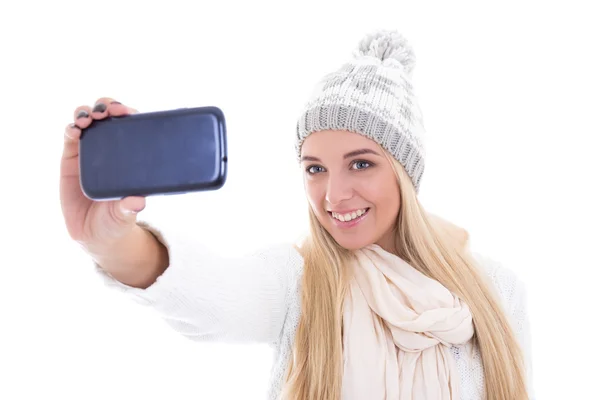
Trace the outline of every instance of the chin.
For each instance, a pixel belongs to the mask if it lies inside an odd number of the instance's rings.
[[[358,250],[367,246],[375,242],[366,238],[365,240],[366,235],[355,235],[358,237],[348,237],[342,234],[341,236],[338,232],[331,232],[332,236],[337,243],[342,247],[346,249],[351,251]]]
[[[337,243],[345,249],[351,251],[355,251],[363,248],[367,246],[372,243],[364,242],[366,243],[348,243],[348,244],[341,242],[339,242]]]

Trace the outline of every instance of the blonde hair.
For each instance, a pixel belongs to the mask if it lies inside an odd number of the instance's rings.
[[[401,203],[395,235],[395,247],[400,257],[429,277],[439,282],[466,302],[472,312],[475,329],[474,343],[478,345],[483,365],[486,400],[518,400],[527,399],[525,376],[522,352],[499,300],[473,258],[469,255],[467,231],[425,211],[417,199],[413,184],[402,165],[387,152],[381,149],[394,168],[399,184]],[[310,234],[299,249],[304,258],[304,272],[301,293],[301,319],[298,326],[281,398],[287,400],[340,400],[343,370],[342,339],[343,332],[342,314],[348,279],[345,266],[352,258],[352,253],[340,246],[318,221],[313,211],[309,206]]]

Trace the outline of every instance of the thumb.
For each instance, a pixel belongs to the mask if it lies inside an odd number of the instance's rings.
[[[137,213],[141,212],[145,208],[146,202],[145,197],[131,196],[120,200],[115,203],[116,209],[115,215],[117,215],[123,220],[121,222],[130,223],[136,220]]]

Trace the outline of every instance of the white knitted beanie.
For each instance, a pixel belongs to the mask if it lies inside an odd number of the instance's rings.
[[[296,152],[299,160],[301,147],[306,137],[314,132],[325,130],[345,130],[361,134],[377,142],[402,164],[413,182],[416,191],[418,194],[424,167],[424,128],[421,111],[410,80],[415,63],[414,52],[403,36],[396,31],[381,30],[367,35],[360,41],[351,61],[347,62],[334,72],[328,74],[320,80],[297,122],[296,141]]]

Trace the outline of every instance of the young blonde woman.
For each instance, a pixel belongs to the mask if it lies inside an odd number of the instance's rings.
[[[349,61],[320,81],[296,124],[297,155],[304,172],[304,184],[309,204],[310,234],[301,245],[277,245],[242,259],[220,258],[199,247],[193,240],[171,237],[135,217],[145,206],[144,198],[130,197],[114,202],[93,203],[82,194],[78,179],[78,137],[93,120],[136,111],[109,98],[99,99],[93,109],[84,105],[75,109],[75,122],[67,127],[61,169],[61,199],[65,221],[71,237],[81,243],[94,260],[95,269],[109,287],[122,291],[141,304],[153,308],[172,328],[191,339],[267,343],[276,348],[270,390],[270,399],[346,399],[519,400],[532,398],[529,335],[524,288],[513,272],[469,249],[469,234],[463,229],[425,211],[417,197],[424,170],[423,121],[410,79],[415,62],[414,51],[397,31],[379,31],[365,36]]]

